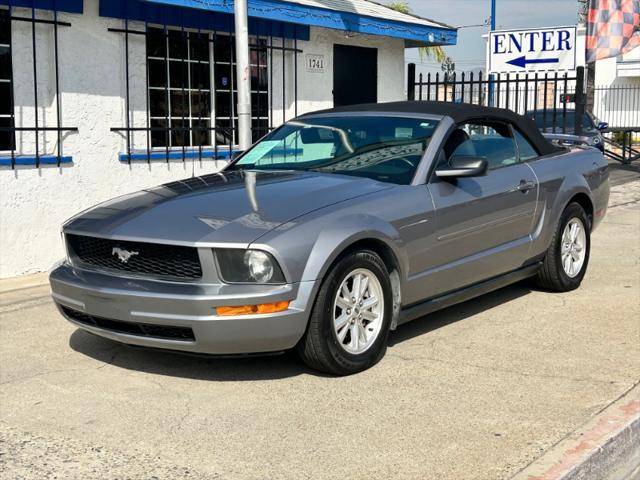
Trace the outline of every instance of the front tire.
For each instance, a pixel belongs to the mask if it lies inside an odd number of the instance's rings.
[[[368,250],[351,252],[339,259],[330,271],[322,284],[311,314],[306,334],[298,346],[298,350],[305,363],[312,368],[335,375],[348,375],[360,372],[374,365],[384,356],[392,313],[392,294],[388,271],[378,255]]]
[[[590,254],[590,236],[591,222],[582,206],[576,203],[572,203],[567,206],[561,217],[558,228],[554,235],[541,269],[538,273],[536,279],[539,286],[548,290],[560,292],[565,292],[573,290],[579,287],[586,273]]]

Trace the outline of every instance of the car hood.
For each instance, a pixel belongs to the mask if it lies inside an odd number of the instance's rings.
[[[364,178],[312,172],[278,171],[232,171],[191,178],[119,197],[78,214],[65,224],[64,231],[95,236],[164,243],[191,244],[198,242],[249,244],[276,227],[290,223],[295,226],[295,219],[309,212],[354,198],[392,187],[391,185]]]

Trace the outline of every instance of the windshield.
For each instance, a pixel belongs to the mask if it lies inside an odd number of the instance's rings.
[[[399,184],[409,184],[433,134],[439,122],[432,120],[396,117],[358,116],[343,117],[336,116],[303,119],[289,122],[273,132],[258,143],[237,161],[229,169],[266,169],[308,170],[365,177],[384,182]]]
[[[552,108],[546,111],[546,116],[543,110],[533,112],[529,112],[529,116],[535,120],[537,126],[540,130],[553,128],[555,122],[555,130],[562,130],[563,126],[568,130],[572,131],[575,127],[575,111],[572,110],[564,112],[560,107],[556,111],[554,123],[554,112]],[[589,114],[585,113],[583,117],[583,126],[587,129],[594,129],[595,126]]]

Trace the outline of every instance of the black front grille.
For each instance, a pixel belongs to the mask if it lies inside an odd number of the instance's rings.
[[[105,269],[130,272],[136,274],[170,278],[194,280],[203,277],[197,249],[192,247],[104,239],[95,237],[67,234],[66,239],[70,255],[76,260],[84,264]]]
[[[192,329],[188,327],[159,325],[155,325],[142,323],[137,323],[98,317],[63,306],[61,308],[65,315],[77,322],[91,326],[114,332],[153,338],[176,340],[183,340],[194,341],[195,339]]]

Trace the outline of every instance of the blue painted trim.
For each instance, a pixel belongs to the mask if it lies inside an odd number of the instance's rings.
[[[155,24],[223,32],[234,32],[234,16],[224,12],[198,10],[169,4],[156,4],[141,0],[100,0],[99,9],[99,16],[145,22]],[[259,18],[251,18],[249,22],[249,33],[253,35],[282,37],[287,38],[295,38],[308,41],[310,37],[310,30],[308,26],[272,21]]]
[[[249,16],[264,19],[310,26],[329,28],[360,33],[385,36],[425,43],[435,43],[445,45],[454,45],[457,40],[457,30],[444,27],[435,27],[366,16],[350,12],[338,11],[285,2],[278,0],[249,0],[248,9]],[[229,14],[233,14],[233,0],[144,0],[150,3],[154,3]]]
[[[15,156],[15,166],[35,166],[37,162],[36,156]],[[39,165],[57,165],[58,161],[58,157],[54,155],[44,155],[39,157]],[[11,166],[11,162],[12,160],[10,156],[0,156],[0,166]],[[72,156],[64,156],[60,158],[60,164],[73,164]]]
[[[163,161],[168,160],[166,151],[159,150],[148,153],[146,152],[135,152],[131,153],[130,158],[132,162]],[[232,154],[236,153],[238,150],[233,149],[231,150],[222,148],[216,152],[215,150],[202,150],[202,160],[229,160]],[[180,150],[171,150],[169,153],[169,160],[181,160],[200,159],[199,150],[186,150],[184,153]],[[128,153],[119,153],[119,162],[128,163],[129,157]]]
[[[30,8],[34,7],[38,9],[53,10],[70,13],[83,14],[83,0],[0,0],[0,4],[15,7],[21,7]]]

